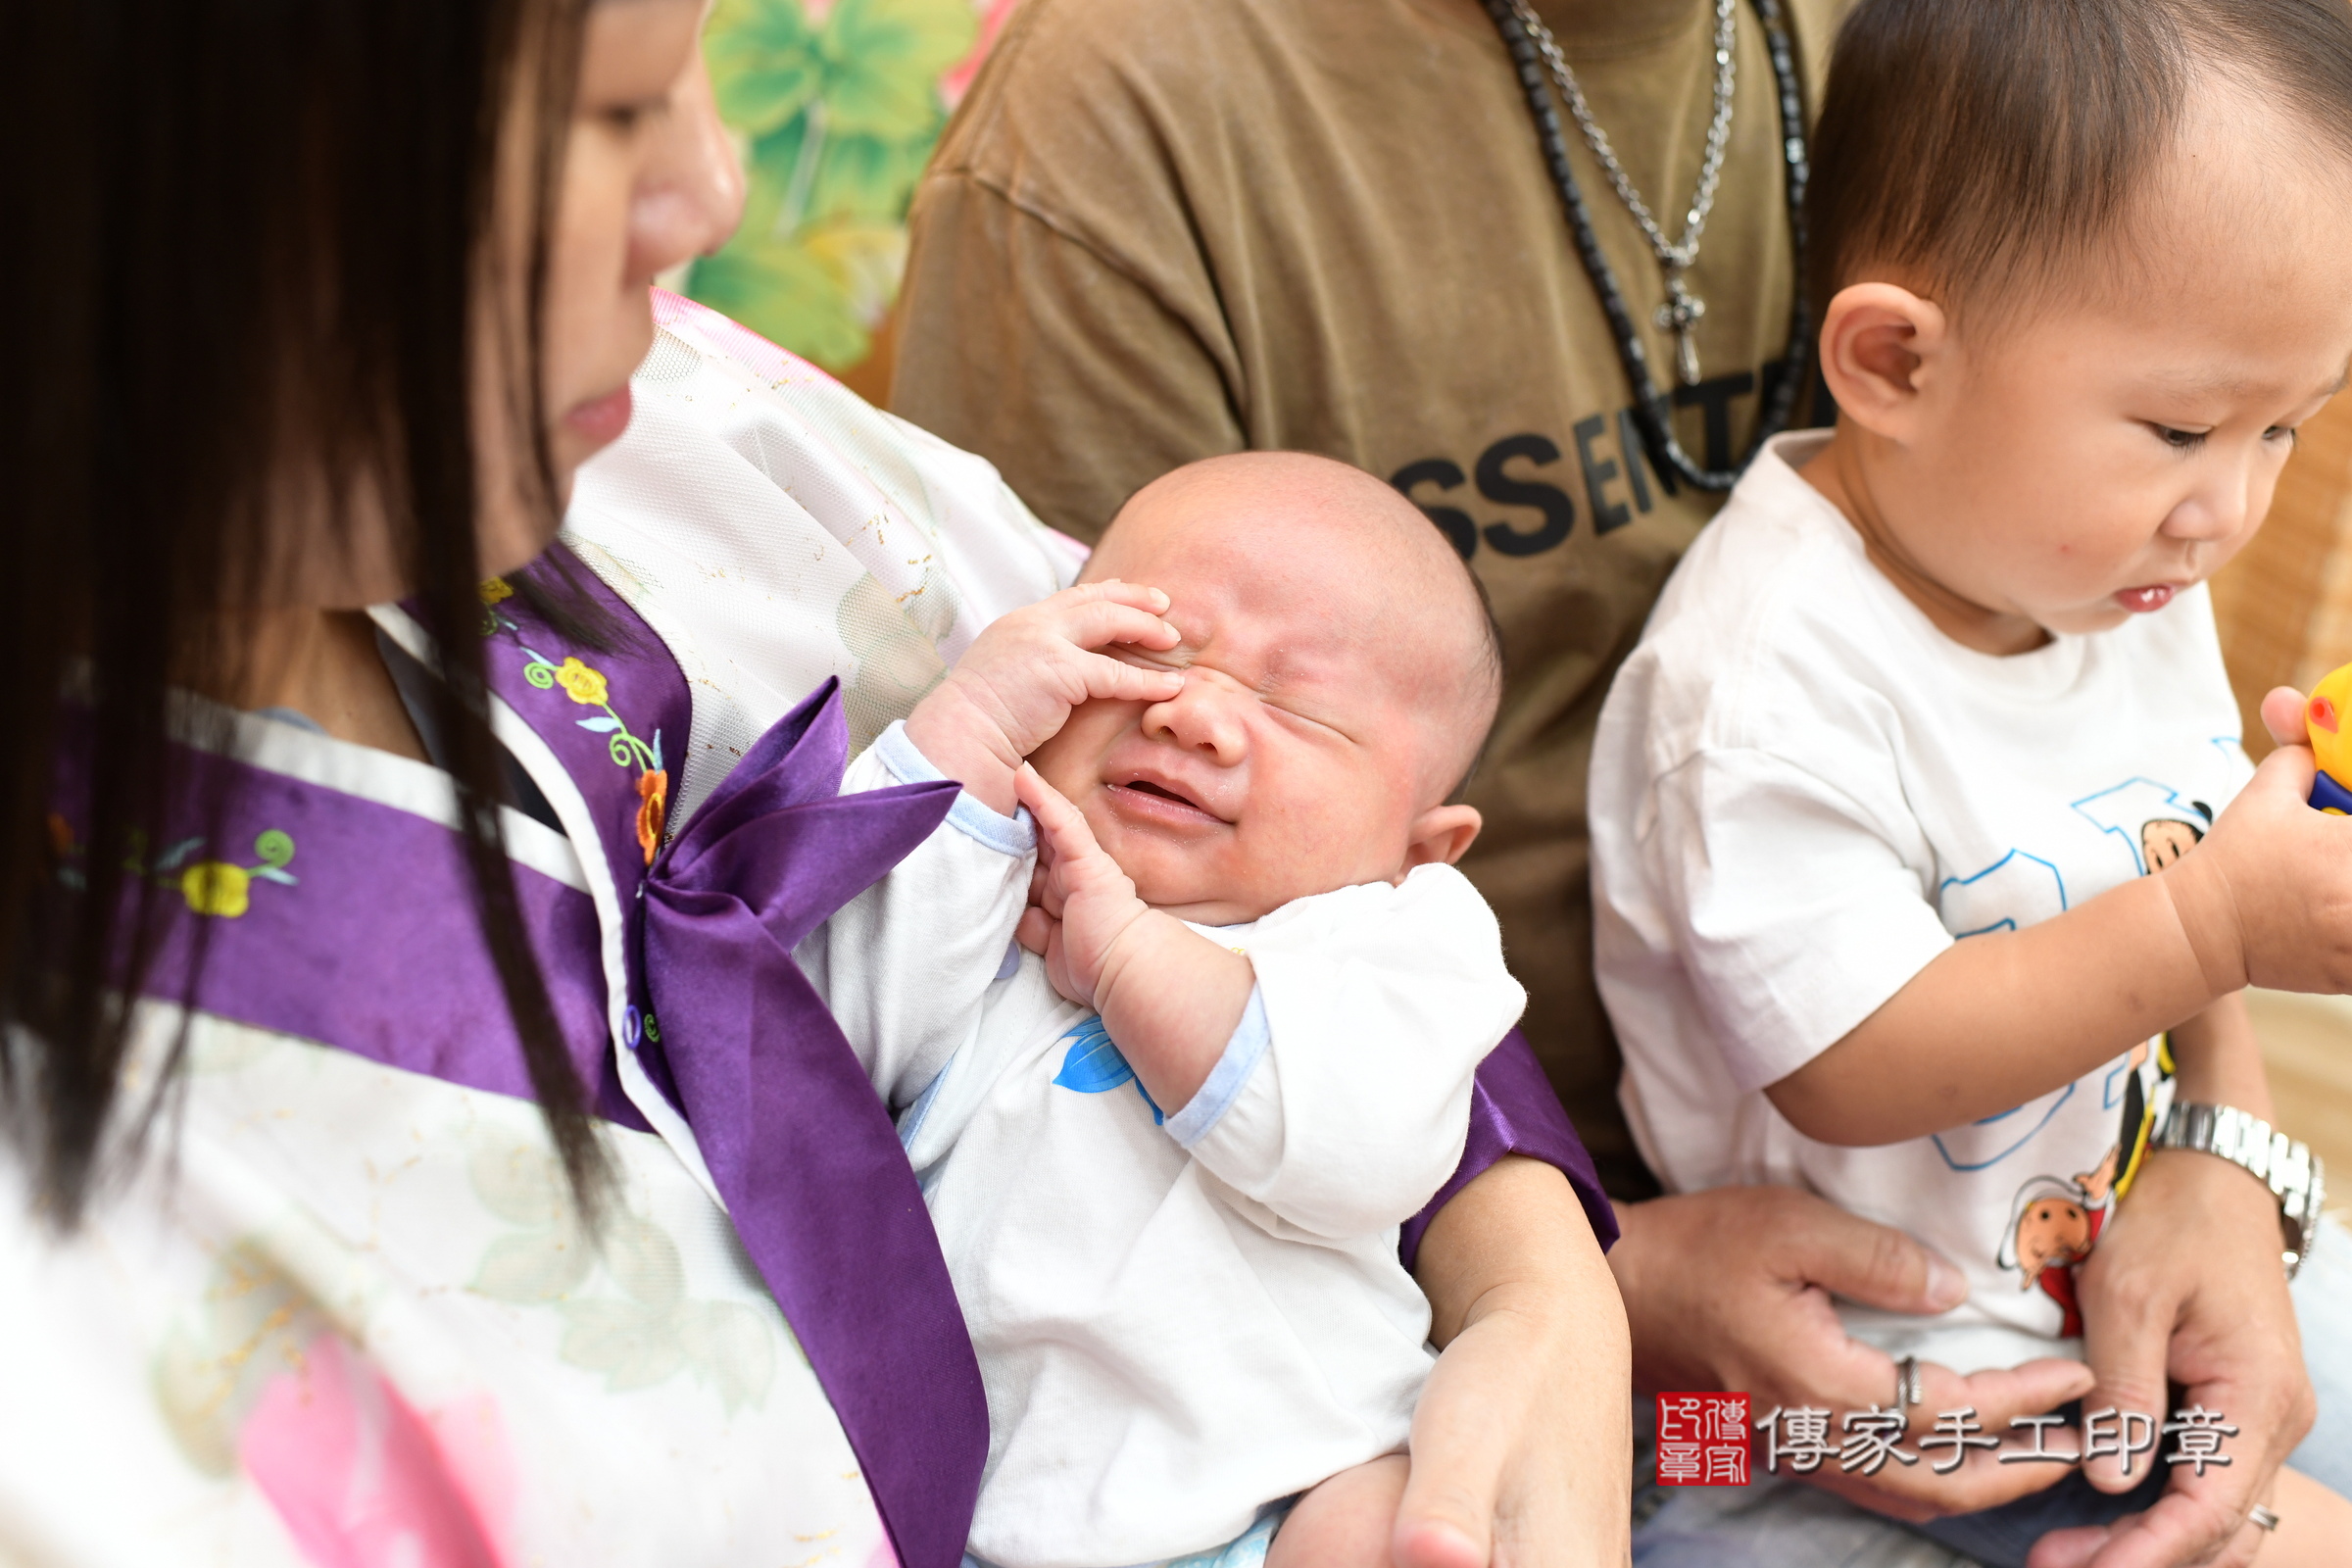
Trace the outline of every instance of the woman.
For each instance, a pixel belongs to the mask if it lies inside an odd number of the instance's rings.
[[[1008,604],[1049,591],[1068,563],[985,467],[820,389],[798,396],[731,358],[724,323],[682,323],[665,344],[765,408],[731,426],[769,466],[758,506],[710,513],[701,571],[822,576],[844,558],[859,590],[900,542],[876,505],[937,543],[946,614],[905,647],[835,653],[836,626],[662,582],[686,532],[548,549],[575,469],[628,425],[654,273],[723,237],[740,200],[695,56],[696,0],[323,0],[280,6],[174,3],[11,8],[0,22],[0,191],[50,227],[3,263],[44,371],[0,408],[0,453],[24,479],[10,513],[9,650],[29,691],[0,847],[0,932],[10,979],[0,1206],[0,1548],[35,1560],[476,1564],[514,1561],[957,1560],[984,1437],[970,1351],[888,1118],[789,962],[790,944],[929,829],[947,804],[927,790],[835,800],[847,731],[909,701],[887,677]],[[1546,1320],[1544,1298],[1582,1223],[1556,1170],[1509,1159],[1480,1173],[1427,1227],[1421,1267],[1449,1347],[1429,1396],[1430,1517],[1472,1539],[1548,1526],[1525,1477],[1552,1467],[1541,1394],[1623,1374],[1622,1340]],[[1501,1110],[1488,1117],[1490,1160],[1516,1140]],[[848,710],[824,675],[855,671]]]
[[[1180,463],[1246,447],[1315,450],[1382,474],[1423,506],[1490,588],[1509,656],[1503,710],[1472,797],[1489,825],[1464,866],[1496,908],[1531,1004],[1525,1026],[1618,1200],[1624,1239],[1610,1254],[1633,1331],[1642,1390],[1744,1390],[1757,1418],[1780,1406],[1858,1411],[1903,1397],[1890,1360],[1839,1334],[1828,1294],[1916,1314],[1951,1307],[1947,1270],[1905,1238],[1783,1188],[1658,1196],[1616,1102],[1618,1058],[1592,981],[1583,781],[1600,702],[1669,572],[1757,441],[1792,416],[1809,330],[1794,311],[1808,95],[1818,92],[1840,0],[1023,0],[946,134],[915,199],[893,400],[898,412],[995,462],[1051,525],[1091,538],[1132,490]],[[2169,1374],[2244,1432],[2230,1469],[2186,1473],[2102,1563],[2186,1562],[2259,1544],[2247,1510],[2313,1419],[2268,1194],[2218,1158],[2160,1153],[2082,1278],[2096,1407],[2154,1408]],[[1641,1501],[1637,1553],[1645,1563],[1942,1562],[1909,1533],[1791,1484],[1651,1494]],[[1892,1463],[1867,1475],[1821,1464],[1806,1479],[1900,1519],[1979,1509],[2050,1483],[2053,1466],[1981,1461],[1950,1477]],[[1994,1432],[2075,1392],[2049,1369],[1963,1377],[1924,1368],[1913,1431],[1965,1406]],[[2296,1289],[2316,1345],[2341,1340],[2345,1325],[2314,1269]],[[2296,1456],[2340,1489],[2350,1430]]]

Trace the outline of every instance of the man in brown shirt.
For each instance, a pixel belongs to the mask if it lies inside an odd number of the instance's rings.
[[[1612,1191],[1627,1200],[1654,1192],[1615,1104],[1618,1059],[1592,984],[1584,781],[1599,703],[1668,572],[1721,499],[1653,465],[1628,416],[1632,394],[1593,284],[1577,257],[1516,71],[1480,0],[1024,0],[945,137],[916,196],[893,398],[897,413],[991,460],[1049,523],[1091,540],[1131,492],[1180,463],[1248,447],[1319,451],[1388,477],[1428,510],[1489,587],[1506,637],[1507,691],[1489,761],[1469,793],[1488,824],[1468,870],[1501,915],[1514,971],[1531,992],[1526,1027]],[[1906,1239],[1790,1190],[1750,1188],[1619,1203],[1625,1237],[1612,1254],[1643,1388],[1747,1390],[1759,1415],[1777,1404],[1857,1409],[1886,1399],[1891,1363],[1839,1334],[1823,1293],[1915,1313],[1950,1306],[1950,1272]],[[2250,1330],[2234,1281],[2181,1268],[2204,1183],[2244,1179],[2211,1159],[2153,1166],[2083,1286],[2101,1381],[2162,1389],[2169,1369],[2265,1439],[2241,1469],[2254,1486],[2308,1423],[2308,1385],[2292,1355]],[[1740,466],[1788,356],[1793,274],[1777,89],[1755,0],[1735,0],[1737,80],[1720,186],[1686,286],[1705,307],[1692,335],[1699,374],[1671,392],[1678,440],[1706,468]],[[1677,241],[1699,172],[1716,84],[1715,9],[1703,0],[1531,0],[1557,36],[1630,181]],[[1701,1534],[1719,1563],[1944,1564],[1949,1555],[1869,1515],[1690,1490],[1650,1523]],[[1563,110],[1558,114],[1592,224],[1658,378],[1674,379],[1675,336],[1655,323],[1666,279],[1641,230]],[[2055,1479],[2051,1466],[1984,1464],[1948,1477],[1888,1465],[1873,1479],[1821,1467],[1812,1478],[1875,1509],[1916,1517],[1986,1507]],[[1989,1432],[2076,1392],[2029,1371],[1962,1376],[1924,1367],[1925,1412],[1972,1405]],[[1806,101],[1816,98],[1840,0],[1782,0]],[[2199,1560],[2243,1521],[2173,1512],[2165,1561]],[[2162,1252],[2166,1285],[2132,1284],[2135,1257]]]
[[[1520,85],[1487,15],[1471,0],[1028,0],[940,149],[917,196],[895,410],[990,459],[1048,523],[1092,541],[1128,495],[1173,466],[1248,448],[1320,451],[1390,478],[1430,512],[1487,583],[1505,636],[1509,694],[1471,798],[1488,824],[1466,869],[1496,908],[1531,1004],[1524,1024],[1612,1192],[1652,1193],[1615,1102],[1618,1059],[1592,981],[1584,805],[1587,759],[1600,703],[1667,573],[1719,500],[1645,460],[1607,325],[1568,237]],[[1682,444],[1709,468],[1730,468],[1748,449],[1761,397],[1787,355],[1792,274],[1773,72],[1752,13],[1741,18],[1727,170],[1687,285],[1707,307],[1695,334],[1702,379],[1675,391]],[[1710,118],[1712,8],[1683,0],[1623,0],[1560,18],[1560,35],[1630,176],[1677,237]],[[1584,180],[1599,235],[1637,319],[1647,324],[1664,296],[1661,270],[1631,217],[1587,159]],[[1826,40],[1830,0],[1797,5],[1797,37],[1810,48]],[[1672,339],[1650,331],[1651,363],[1671,374]]]

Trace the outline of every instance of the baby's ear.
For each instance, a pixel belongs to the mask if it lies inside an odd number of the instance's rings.
[[[1839,290],[1827,309],[1818,344],[1819,370],[1841,414],[1875,433],[1901,441],[1907,437],[1926,370],[1949,350],[1950,322],[1939,305],[1889,282],[1863,282]]]
[[[1421,813],[1411,825],[1404,864],[1395,880],[1401,883],[1404,874],[1417,865],[1437,863],[1455,864],[1472,845],[1483,826],[1483,819],[1476,808],[1459,804],[1438,806]]]

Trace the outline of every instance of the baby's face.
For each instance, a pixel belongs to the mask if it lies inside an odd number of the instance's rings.
[[[1901,544],[1932,579],[1973,604],[2063,633],[2096,632],[2157,609],[2221,567],[2260,525],[2300,425],[2343,383],[2352,349],[2352,179],[2307,130],[2271,144],[2226,117],[2191,133],[2183,170],[2157,197],[2162,210],[2138,222],[2142,279],[2085,305],[2058,306],[1972,339],[1964,322],[1953,373],[1927,389],[1929,417],[1879,500]]]
[[[1045,779],[1072,801],[1149,905],[1213,926],[1252,920],[1299,897],[1402,875],[1418,819],[1441,801],[1468,760],[1462,718],[1462,639],[1458,618],[1432,612],[1433,580],[1361,561],[1336,518],[1329,525],[1286,519],[1278,546],[1224,495],[1184,495],[1138,515],[1150,492],[1120,521],[1088,570],[1089,578],[1115,577],[1162,589],[1183,643],[1164,654],[1114,648],[1119,658],[1183,672],[1183,690],[1165,703],[1089,701],[1031,760]]]

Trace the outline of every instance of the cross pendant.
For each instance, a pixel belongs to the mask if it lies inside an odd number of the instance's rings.
[[[1686,386],[1696,385],[1700,378],[1700,368],[1693,335],[1695,325],[1705,313],[1705,303],[1690,294],[1678,273],[1670,273],[1666,282],[1668,300],[1657,309],[1654,319],[1658,327],[1676,335],[1676,369],[1679,382]]]

